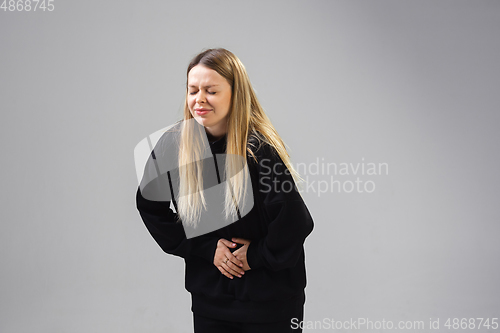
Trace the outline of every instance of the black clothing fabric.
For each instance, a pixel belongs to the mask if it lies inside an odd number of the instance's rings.
[[[176,222],[177,214],[172,211],[169,201],[151,201],[143,198],[139,187],[136,194],[137,208],[147,229],[164,252],[181,257],[185,260],[185,289],[191,293],[193,313],[206,318],[243,323],[266,323],[288,321],[304,308],[305,298],[306,277],[304,241],[314,228],[312,217],[296,187],[291,175],[274,148],[263,141],[258,134],[252,134],[248,141],[248,146],[257,157],[258,163],[247,153],[247,164],[251,179],[254,201],[254,205],[250,212],[237,221],[215,231],[187,240],[182,223]],[[241,278],[237,277],[230,279],[222,274],[213,262],[218,240],[224,238],[230,241],[234,237],[252,240],[247,250],[247,259],[250,269]],[[222,154],[226,152],[227,135],[209,144],[213,154]]]
[[[224,320],[220,320],[204,317],[193,313],[193,319],[194,333],[302,333],[303,331],[300,324],[303,320],[303,306],[301,305],[297,310],[296,314],[286,320],[267,323],[258,323],[236,322]]]

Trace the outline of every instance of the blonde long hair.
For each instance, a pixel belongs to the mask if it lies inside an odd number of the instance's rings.
[[[283,141],[262,108],[256,96],[245,68],[241,61],[231,52],[223,48],[216,48],[203,51],[192,59],[187,70],[187,75],[194,66],[200,64],[215,71],[227,80],[232,88],[231,103],[227,119],[227,137],[226,156],[241,156],[246,169],[247,153],[258,163],[248,141],[251,135],[258,135],[265,142],[274,147],[291,174],[296,184],[304,181],[290,163],[290,158]],[[178,161],[183,166],[180,170],[179,185],[179,194],[177,206],[179,219],[195,228],[201,214],[202,207],[207,208],[203,190],[202,173],[202,143],[197,140],[200,136],[193,132],[197,130],[194,126],[182,126],[180,137]],[[225,174],[232,177],[225,182],[225,203],[224,212],[227,218],[236,216],[237,210],[235,203],[245,203],[245,188],[248,184],[247,172],[237,172],[242,168],[234,158],[226,158],[225,167]],[[186,96],[183,114],[184,120],[194,120],[187,102],[188,92],[186,80]],[[184,121],[183,124],[191,123],[194,121]]]

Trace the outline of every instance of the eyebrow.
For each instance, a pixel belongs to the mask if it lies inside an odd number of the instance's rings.
[[[203,87],[208,88],[214,86],[220,86],[218,85],[207,85]],[[196,86],[194,85],[190,85],[187,87],[192,88],[196,88]]]

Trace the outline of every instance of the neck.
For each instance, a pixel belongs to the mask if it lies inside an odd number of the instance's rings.
[[[206,133],[209,141],[214,141],[218,140],[223,137],[226,133],[225,131],[214,131],[213,129],[205,128]]]
[[[207,131],[207,137],[209,142],[214,142],[220,139],[225,135],[223,134],[219,136],[215,137],[209,133]]]

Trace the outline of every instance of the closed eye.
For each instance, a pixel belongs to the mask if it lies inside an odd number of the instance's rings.
[[[215,92],[208,92],[208,94],[214,95],[217,93]],[[196,94],[196,92],[190,92],[192,93],[188,93],[191,95]]]

